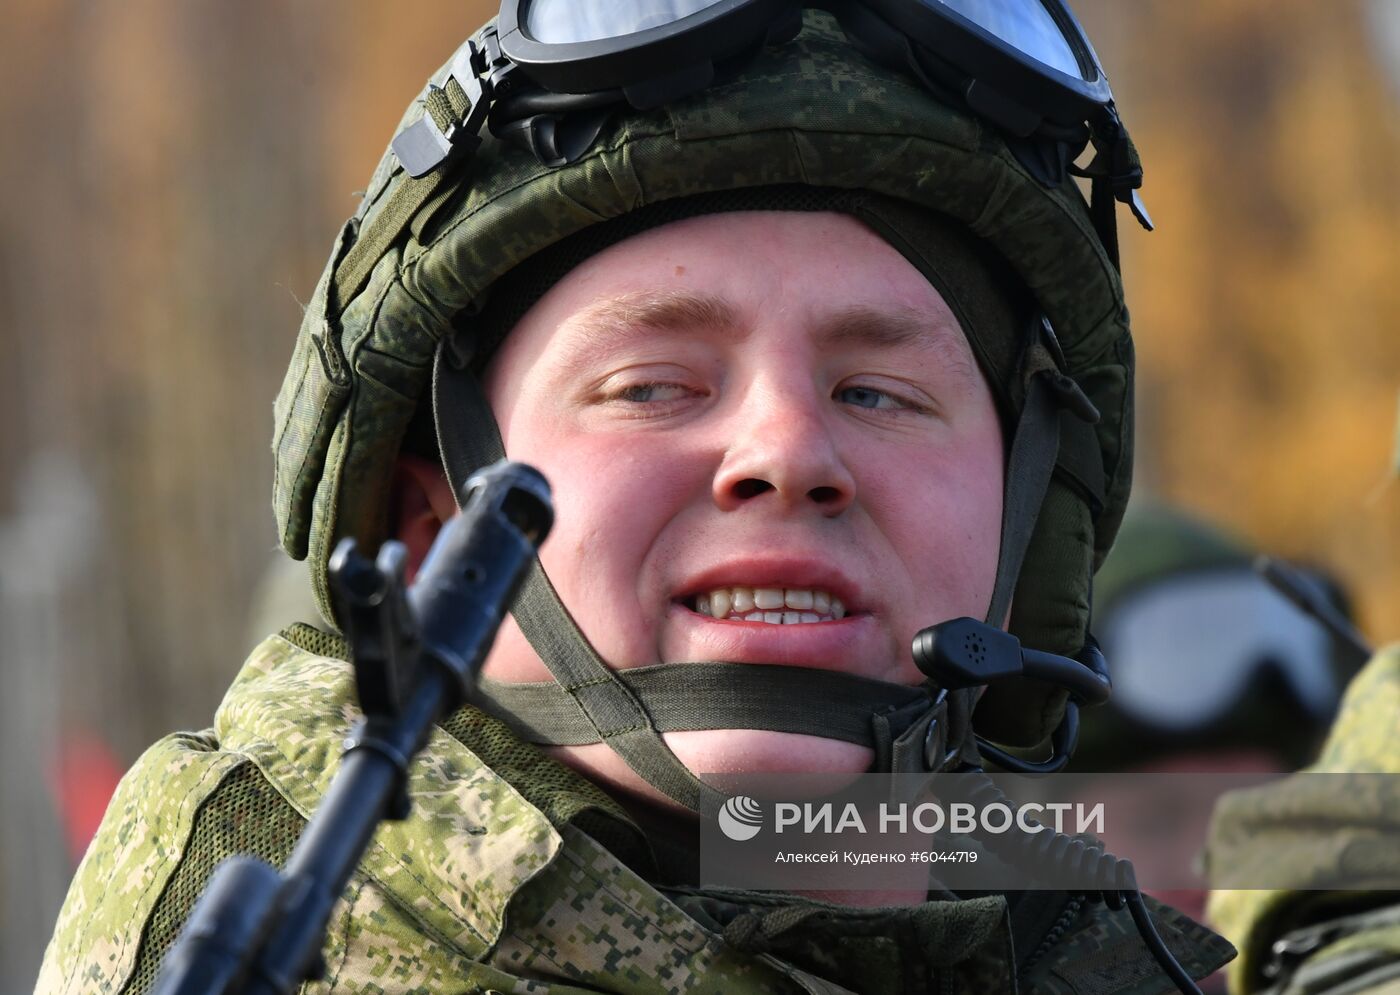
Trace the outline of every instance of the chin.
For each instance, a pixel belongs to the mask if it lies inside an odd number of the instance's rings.
[[[713,730],[664,733],[662,738],[685,766],[702,780],[712,784],[728,775],[755,774],[827,774],[856,776],[867,772],[874,758],[871,749],[846,742],[808,735],[756,730]],[[547,752],[595,782],[664,808],[682,810],[641,778],[606,744],[548,748]],[[824,790],[843,788],[843,784],[823,783]]]
[[[873,760],[873,752],[866,747],[811,735],[757,730],[715,730],[665,733],[663,739],[689,770],[703,778],[707,774],[812,773],[861,774],[867,772]]]

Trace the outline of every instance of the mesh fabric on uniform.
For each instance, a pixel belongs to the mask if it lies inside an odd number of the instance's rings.
[[[218,864],[230,854],[252,854],[281,869],[305,826],[305,820],[288,804],[251,761],[234,768],[204,802],[196,816],[184,855],[154,908],[126,995],[147,995],[153,988],[163,957],[171,947]],[[645,866],[651,858],[643,838],[617,804],[591,783],[515,738],[502,723],[470,707],[463,707],[443,722],[442,727],[508,782],[557,826],[570,821],[629,864]],[[281,635],[305,651],[337,660],[349,656],[344,639],[299,622]]]
[[[349,660],[348,646],[344,638],[338,635],[321,630],[305,623],[296,623],[279,633],[281,636],[300,648],[316,656],[341,660]]]
[[[155,907],[141,945],[131,983],[125,991],[130,995],[145,995],[154,985],[161,961],[177,937],[217,865],[226,857],[238,853],[252,854],[280,868],[285,864],[306,821],[275,791],[251,760],[231,771],[198,810],[185,853]]]

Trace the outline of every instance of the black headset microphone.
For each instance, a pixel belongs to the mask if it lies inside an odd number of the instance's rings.
[[[1025,761],[978,737],[978,753],[1004,770],[1024,774],[1060,772],[1071,759],[1079,733],[1079,707],[1104,704],[1112,691],[1108,664],[1091,634],[1077,659],[1024,647],[1013,634],[965,616],[919,630],[912,642],[913,659],[920,670],[940,687],[950,690],[969,688],[1020,677],[1052,684],[1069,691],[1064,716],[1051,737],[1052,755],[1045,761]],[[1135,879],[1131,862],[1108,853],[1100,846],[1044,827],[1030,832],[1013,820],[1013,832],[993,833],[973,831],[973,835],[1000,860],[1031,873],[1074,868],[1092,883],[1091,887],[1074,893],[1086,901],[1104,903],[1113,910],[1126,906],[1143,941],[1161,968],[1185,995],[1200,995],[1200,990],[1164,944],[1153,923]],[[1018,811],[1019,806],[1005,795],[979,767],[967,765],[956,772],[982,775],[971,789],[961,788],[957,793],[979,808],[997,802]]]
[[[1112,688],[1108,664],[1091,634],[1077,659],[1023,647],[1015,635],[968,616],[946,621],[917,632],[912,643],[913,659],[921,671],[943,689],[954,690],[986,685],[1019,676],[1059,686],[1070,692],[1063,718],[1051,736],[1052,756],[1044,761],[1028,761],[1014,756],[978,736],[979,753],[999,767],[1012,773],[1054,773],[1066,767],[1077,743],[1080,707],[1104,704],[1110,697]]]

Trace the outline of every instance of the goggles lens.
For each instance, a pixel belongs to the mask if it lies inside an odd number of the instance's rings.
[[[1014,49],[1048,67],[1075,78],[1088,79],[1061,28],[1040,0],[917,0],[923,6],[935,9],[945,7],[980,27]]]
[[[548,44],[563,44],[610,39],[668,25],[718,4],[724,0],[632,0],[624,3],[610,0],[531,0],[525,7],[523,22],[526,33],[536,41]]]
[[[1282,597],[1252,571],[1187,574],[1169,578],[1130,595],[1104,619],[1103,648],[1112,666],[1114,688],[1112,704],[1133,718],[1163,730],[1183,732],[1210,724],[1240,707],[1254,680],[1265,668],[1274,668],[1298,702],[1317,720],[1326,720],[1338,703],[1339,691],[1333,669],[1331,639],[1324,629]]]

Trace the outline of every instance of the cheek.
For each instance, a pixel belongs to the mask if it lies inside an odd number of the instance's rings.
[[[872,468],[871,485],[866,488],[868,504],[895,558],[903,566],[909,587],[900,618],[896,619],[896,637],[904,645],[917,630],[940,620],[967,615],[982,619],[991,600],[999,551],[1004,478],[1000,429],[995,421],[949,445],[904,454],[902,459],[886,461],[883,468]]]
[[[958,465],[964,472],[953,478],[957,483],[947,498],[948,516],[955,527],[949,528],[950,556],[956,556],[966,579],[965,601],[957,613],[983,617],[991,600],[1000,548],[1004,487],[1004,474],[1000,431],[996,428],[974,446],[967,447]]]
[[[552,486],[557,520],[539,555],[547,575],[587,639],[610,665],[625,667],[658,663],[657,626],[667,602],[659,577],[660,551],[664,549],[668,526],[681,516],[695,494],[698,463],[657,440],[573,431],[555,419],[528,424],[515,423],[505,442],[510,456],[530,463],[542,471]]]

